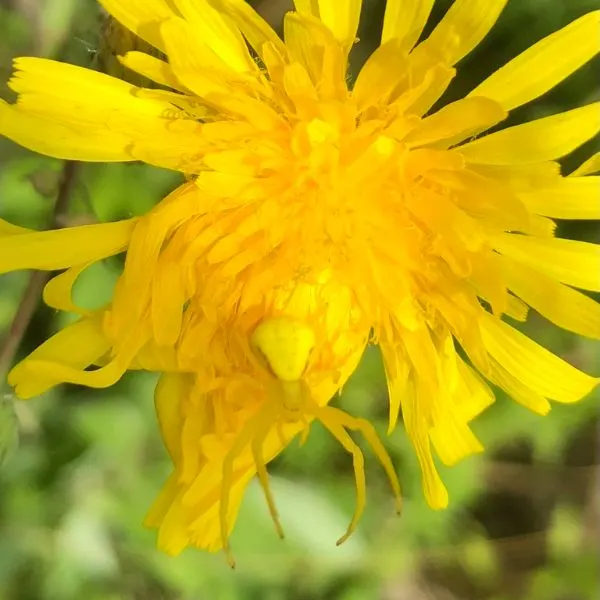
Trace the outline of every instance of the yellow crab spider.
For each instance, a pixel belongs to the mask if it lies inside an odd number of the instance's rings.
[[[355,511],[345,534],[336,542],[339,546],[352,535],[364,510],[366,499],[366,486],[363,453],[346,430],[360,431],[363,435],[386,471],[395,497],[397,512],[401,510],[401,496],[400,485],[390,457],[380,440],[372,424],[364,419],[354,417],[340,409],[328,406],[319,406],[312,397],[304,378],[316,343],[314,331],[303,322],[286,316],[281,316],[263,320],[251,334],[251,345],[271,377],[271,390],[260,409],[245,425],[224,459],[222,469],[222,485],[219,515],[222,546],[231,567],[235,566],[228,539],[228,515],[231,489],[233,485],[234,461],[249,444],[259,479],[277,534],[283,539],[284,535],[271,489],[263,453],[264,442],[273,425],[281,428],[283,423],[303,423],[302,434],[304,440],[308,431],[310,420],[317,419],[352,456],[357,497]]]

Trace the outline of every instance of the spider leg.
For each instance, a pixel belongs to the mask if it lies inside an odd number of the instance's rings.
[[[326,407],[327,412],[334,414],[337,420],[345,427],[351,430],[361,432],[371,447],[377,458],[381,463],[387,475],[394,493],[397,513],[400,514],[402,509],[402,500],[400,484],[390,456],[381,441],[375,429],[371,423],[365,419],[354,417],[343,411],[334,407]]]
[[[300,438],[299,443],[300,447],[304,446],[308,438],[310,431],[310,424],[307,419],[305,415],[302,415],[301,421],[303,428],[300,433]]]
[[[279,438],[279,440],[282,446],[286,446],[287,444],[285,437],[285,435],[283,429],[283,424],[280,418],[277,422],[276,426],[277,434]]]
[[[251,444],[252,453],[254,458],[258,478],[266,500],[270,514],[275,526],[278,536],[282,539],[285,537],[270,485],[269,478],[263,454],[263,445],[269,430],[269,422],[266,421],[260,430],[256,432],[256,436],[252,439]]]
[[[235,568],[235,561],[231,553],[228,536],[228,515],[231,491],[234,483],[233,478],[233,468],[235,459],[239,456],[244,449],[263,429],[272,417],[272,407],[266,402],[251,419],[244,425],[242,430],[235,439],[231,447],[223,460],[222,473],[221,496],[219,510],[219,522],[222,547],[231,568]]]
[[[336,543],[338,546],[345,542],[352,534],[355,530],[362,514],[366,503],[366,486],[364,464],[364,457],[360,449],[347,432],[335,413],[331,413],[327,407],[320,407],[315,409],[315,417],[321,421],[321,422],[347,451],[352,455],[355,475],[356,493],[356,506],[353,516],[346,532]]]

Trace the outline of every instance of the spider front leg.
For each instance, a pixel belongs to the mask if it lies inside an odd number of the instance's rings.
[[[321,409],[326,411],[342,425],[347,428],[354,431],[359,431],[365,438],[371,447],[377,458],[381,463],[387,475],[394,493],[397,513],[400,514],[402,509],[402,498],[400,484],[390,456],[381,441],[375,429],[371,423],[365,419],[354,417],[343,411],[337,408],[328,406]]]
[[[229,509],[230,496],[233,485],[233,468],[235,459],[241,454],[245,447],[258,437],[260,438],[261,432],[267,430],[272,420],[272,408],[266,403],[244,426],[242,430],[235,439],[229,451],[224,458],[222,468],[222,477],[221,494],[219,510],[219,521],[222,546],[229,564],[231,568],[235,568],[235,561],[231,553],[228,536],[228,526],[227,517]],[[261,439],[264,440],[264,434]]]
[[[345,542],[352,534],[355,530],[364,510],[366,502],[366,486],[364,464],[364,457],[359,447],[352,439],[338,419],[336,415],[329,412],[328,407],[319,407],[315,409],[315,416],[330,432],[347,451],[352,454],[356,488],[356,506],[353,516],[346,532],[336,543],[338,546]]]
[[[285,537],[270,485],[269,481],[269,477],[263,455],[263,445],[269,431],[269,424],[267,423],[257,434],[251,441],[251,448],[257,472],[257,475],[266,500],[271,517],[274,523],[277,534],[282,539]]]

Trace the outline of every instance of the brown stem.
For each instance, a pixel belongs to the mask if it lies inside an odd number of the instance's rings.
[[[13,363],[17,351],[39,304],[43,289],[51,274],[44,271],[32,271],[28,284],[24,292],[19,305],[3,343],[0,347],[0,382],[4,380]],[[71,196],[74,188],[79,163],[72,161],[66,161],[63,167],[56,200],[50,225],[50,229],[60,228],[65,219]]]

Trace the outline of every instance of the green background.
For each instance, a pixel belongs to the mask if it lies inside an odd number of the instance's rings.
[[[238,567],[231,572],[222,556],[191,550],[174,559],[155,550],[155,532],[145,530],[140,523],[170,469],[153,412],[152,393],[156,375],[137,373],[104,391],[65,385],[27,403],[15,401],[3,377],[0,386],[0,600],[307,600],[311,599],[452,600],[486,599],[583,600],[597,596],[600,507],[598,393],[575,406],[556,405],[548,418],[536,417],[499,394],[496,404],[475,422],[475,428],[488,452],[441,472],[451,494],[450,508],[433,513],[423,502],[417,461],[400,426],[386,441],[401,479],[405,496],[404,515],[397,519],[382,468],[367,451],[368,505],[356,535],[340,549],[334,543],[343,532],[354,508],[352,460],[316,423],[304,448],[294,443],[269,467],[287,538],[278,540],[258,486],[250,485],[232,541]],[[6,82],[14,55],[42,55],[86,65],[98,60],[101,16],[94,0],[0,0],[0,97],[11,98]],[[137,165],[81,165],[64,226],[143,214],[180,181],[174,173]],[[512,0],[488,39],[465,60],[448,98],[460,97],[487,74],[532,43],[600,4],[598,0]],[[0,140],[0,217],[27,227],[49,227],[62,164]],[[386,428],[387,400],[380,358],[376,349],[369,349],[339,402],[351,413],[369,417],[383,435]],[[538,101],[514,112],[514,123],[599,99],[596,60]],[[598,345],[563,333],[532,313],[526,329],[534,338],[582,368],[599,375]],[[77,284],[76,300],[89,307],[103,304],[120,270],[115,259],[93,267]],[[0,277],[0,346],[28,283],[29,272]],[[377,42],[384,2],[365,0],[359,46],[353,51],[354,71]],[[39,305],[18,353],[23,356],[65,323],[68,318]],[[561,224],[560,234],[580,239],[600,241],[598,224]],[[254,2],[276,24],[287,2]],[[564,161],[567,172],[599,146],[597,139]],[[438,19],[450,2],[438,0],[432,22]]]

